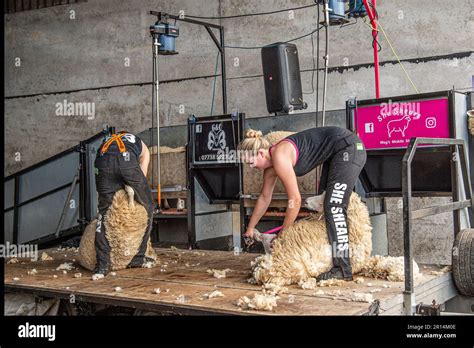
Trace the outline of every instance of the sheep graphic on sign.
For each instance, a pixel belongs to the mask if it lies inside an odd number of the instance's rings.
[[[411,120],[411,116],[405,116],[401,118],[400,119],[392,120],[387,123],[388,136],[391,137],[392,132],[401,132],[403,137],[405,137],[405,132],[408,127]]]
[[[357,132],[363,142],[365,149],[405,148],[413,137],[442,138],[449,138],[451,135],[451,131],[449,107],[449,102],[447,97],[437,97],[433,99],[419,100],[415,99],[410,101],[396,102],[372,103],[369,105],[361,105],[354,112],[354,120]]]
[[[213,124],[208,136],[208,149],[211,150],[221,150],[226,148],[226,144],[225,133],[223,129],[222,131],[221,124]]]

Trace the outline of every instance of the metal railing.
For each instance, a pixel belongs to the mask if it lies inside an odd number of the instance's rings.
[[[472,197],[472,189],[467,162],[468,157],[466,147],[464,140],[458,139],[426,138],[412,138],[402,160],[402,179],[403,213],[404,251],[404,271],[405,279],[404,302],[404,313],[411,316],[414,312],[415,302],[413,271],[412,227],[412,220],[452,211],[454,220],[454,235],[460,232],[461,222],[461,217],[460,210],[468,208],[468,213],[469,225],[472,226],[473,222],[473,215],[472,208],[474,205],[474,200]],[[449,146],[451,151],[451,169],[452,203],[415,210],[411,210],[412,197],[411,166],[416,150],[419,145]],[[460,201],[459,186],[458,178],[462,176],[464,190],[466,199]],[[458,162],[460,163],[461,168],[459,173]]]
[[[108,127],[102,132],[97,134],[62,152],[4,178],[4,186],[10,185],[9,192],[5,196],[6,205],[4,209],[4,218],[9,221],[8,234],[11,234],[11,242],[15,244],[28,243],[41,245],[61,237],[68,236],[84,228],[96,215],[96,198],[94,167],[95,152],[95,146],[100,143],[105,135],[114,129]],[[41,233],[35,237],[30,236],[31,231],[26,226],[36,225]],[[78,199],[78,205],[71,209],[70,202],[75,192]],[[79,217],[76,221],[65,221],[67,215]],[[56,205],[48,206],[53,200]],[[56,201],[64,198],[64,203]],[[41,171],[42,175],[38,176],[37,171]]]

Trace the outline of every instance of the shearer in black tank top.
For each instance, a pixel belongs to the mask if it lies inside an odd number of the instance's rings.
[[[351,280],[352,276],[349,254],[349,237],[347,219],[347,210],[350,196],[354,188],[358,177],[366,161],[366,152],[362,143],[357,135],[346,129],[338,127],[320,127],[306,130],[289,136],[272,146],[260,139],[261,132],[247,132],[247,138],[239,145],[239,149],[245,151],[252,150],[256,153],[249,161],[252,166],[264,170],[264,181],[262,190],[247,228],[246,237],[252,237],[254,228],[268,207],[276,180],[280,178],[288,195],[289,203],[282,230],[290,226],[295,220],[301,205],[301,197],[296,180],[296,176],[303,176],[323,163],[323,171],[321,179],[321,189],[325,190],[324,209],[329,240],[332,245],[333,255],[333,267],[330,271],[319,276],[317,281],[332,278]]]

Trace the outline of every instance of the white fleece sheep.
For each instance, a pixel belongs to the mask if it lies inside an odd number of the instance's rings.
[[[104,219],[104,223],[106,228],[106,237],[111,248],[110,254],[111,270],[115,270],[124,269],[136,254],[146,229],[147,225],[147,213],[144,207],[140,204],[134,201],[134,190],[130,187],[125,185],[125,190],[120,190],[115,193],[112,203]],[[79,263],[87,269],[93,270],[96,263],[95,238],[97,220],[93,220],[86,228],[81,239],[79,250]],[[146,254],[146,256],[156,260],[157,256],[149,239]]]
[[[252,264],[252,270],[253,280],[258,284],[272,283],[279,285],[287,285],[301,283],[330,270],[332,266],[332,252],[327,235],[325,219],[318,214],[314,214],[308,219],[298,221],[288,228],[275,240],[272,253],[257,258]],[[361,271],[368,261],[372,250],[371,225],[367,208],[356,193],[352,193],[348,209],[348,217],[350,257],[353,274]]]
[[[327,234],[325,221],[321,216],[323,209],[324,194],[319,196],[311,197],[305,201],[305,206],[318,212],[308,219],[298,221],[289,228],[284,231],[274,244],[272,253],[257,257],[252,263],[252,277],[248,281],[252,283],[284,285],[297,284],[303,288],[314,288],[316,284],[314,277],[329,270],[332,266],[332,253]],[[396,257],[376,255],[370,258],[372,247],[372,229],[367,208],[356,193],[352,193],[348,209],[349,240],[351,265],[354,274],[359,273],[364,276],[395,281],[404,281],[404,257]],[[415,279],[420,276],[418,265],[413,260],[413,270]],[[319,286],[323,286],[322,282]]]

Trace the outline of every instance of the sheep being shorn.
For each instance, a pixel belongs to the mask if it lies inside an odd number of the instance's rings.
[[[134,190],[130,187],[126,185],[124,190],[120,190],[115,193],[112,203],[104,219],[106,230],[106,237],[109,243],[111,249],[110,254],[111,270],[116,270],[123,269],[127,266],[138,251],[141,242],[147,226],[147,213],[145,208],[140,204],[134,200]],[[81,239],[79,250],[79,263],[87,269],[93,270],[96,263],[95,238],[96,224],[97,220],[93,220],[86,228]],[[146,254],[146,256],[155,260],[157,257],[149,239]]]
[[[280,237],[275,240],[272,253],[261,256],[252,262],[252,277],[251,282],[262,284],[270,283],[280,285],[287,285],[307,282],[308,278],[316,277],[320,274],[329,271],[332,266],[332,252],[327,235],[325,219],[318,214],[313,214],[309,219],[299,220],[281,233]],[[372,229],[367,208],[356,193],[352,193],[349,204],[347,217],[349,228],[350,259],[354,274],[360,272],[368,262],[372,249]]]
[[[325,221],[320,214],[314,214],[308,219],[298,221],[284,231],[274,244],[272,253],[257,258],[251,263],[252,269],[252,276],[249,280],[250,283],[284,285],[297,284],[304,289],[313,289],[317,286],[337,286],[342,284],[335,280],[323,281],[317,284],[314,278],[332,268],[332,253],[327,236]],[[367,208],[356,193],[352,193],[348,209],[348,217],[351,265],[354,274],[358,273],[363,276],[394,281],[404,281],[404,257],[396,257],[375,255],[370,257],[372,249],[372,229]],[[318,211],[323,212],[322,203],[325,194],[309,199],[306,206]],[[416,279],[421,275],[417,263],[413,260],[413,274]],[[355,278],[355,283],[362,283],[364,278]]]

